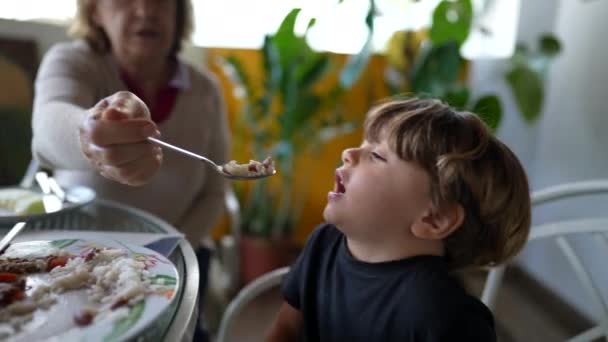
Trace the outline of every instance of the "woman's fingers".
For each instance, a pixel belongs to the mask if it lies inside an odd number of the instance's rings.
[[[104,147],[107,146],[141,142],[150,136],[161,136],[156,125],[152,121],[145,119],[126,119],[117,121],[113,120],[99,119],[91,117],[86,119],[81,128],[81,133],[89,136],[91,143]]]
[[[100,173],[105,177],[127,185],[136,186],[141,186],[148,182],[154,175],[160,167],[162,163],[162,153],[159,153],[155,152],[142,156],[135,160],[129,162],[118,167],[114,167],[107,164],[100,165]]]
[[[115,94],[101,101],[88,111],[79,128],[79,135],[82,151],[93,167],[106,177],[124,184],[135,185],[143,185],[158,171],[162,162],[162,151],[159,147],[146,142],[146,138],[152,136],[159,137],[160,133],[155,123],[150,120],[149,110],[143,102],[132,93],[123,91]]]
[[[131,118],[139,118],[150,119],[151,117],[150,113],[148,108],[142,100],[134,94],[130,92],[126,91],[120,91],[107,98],[109,107],[117,109],[117,110],[126,114]]]
[[[148,155],[153,154],[162,155],[162,151],[160,147],[147,142],[129,144],[115,145],[104,147],[92,146],[92,152],[100,163],[115,167],[120,167],[123,165],[139,159]]]

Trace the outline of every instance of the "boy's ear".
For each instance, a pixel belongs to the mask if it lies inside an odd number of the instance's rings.
[[[426,212],[417,220],[413,223],[411,231],[414,236],[421,239],[434,240],[440,240],[444,239],[461,227],[465,217],[464,208],[458,203],[449,204],[437,209],[431,209]]]

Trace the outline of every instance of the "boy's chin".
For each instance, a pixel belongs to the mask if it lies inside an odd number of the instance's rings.
[[[345,223],[343,218],[342,220],[341,218],[337,213],[326,206],[324,211],[323,212],[324,223],[335,225],[334,226],[344,233],[344,232],[343,228]]]
[[[336,222],[337,224],[335,214],[329,206],[330,205],[326,205],[323,212],[323,217],[325,222],[327,223],[334,224],[335,226]]]

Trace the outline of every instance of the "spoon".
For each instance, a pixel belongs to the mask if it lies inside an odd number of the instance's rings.
[[[204,162],[211,166],[215,171],[219,173],[223,176],[229,179],[238,180],[254,180],[263,178],[271,176],[277,173],[274,169],[273,172],[268,174],[254,175],[243,176],[239,175],[234,175],[228,172],[224,169],[224,165],[218,165],[213,161],[205,157],[192,152],[173,145],[152,137],[147,138],[148,141],[177,152],[181,153],[190,157]]]

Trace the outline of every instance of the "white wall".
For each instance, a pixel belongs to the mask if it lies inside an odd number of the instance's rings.
[[[522,117],[517,110],[513,97],[507,85],[504,81],[504,75],[507,68],[507,60],[493,59],[475,60],[472,64],[471,85],[476,96],[480,96],[486,93],[494,93],[500,96],[503,107],[503,120],[497,133],[500,138],[507,143],[522,161],[529,175],[534,173],[537,139],[539,128],[537,123],[530,124],[523,121]],[[517,32],[517,41],[523,42],[533,47],[541,33],[552,31],[556,20],[557,0],[535,0],[533,1],[521,1],[520,15]]]
[[[605,19],[608,14],[608,1],[597,1],[562,0],[555,26],[555,32],[565,47],[563,53],[551,70],[551,81],[548,85],[545,115],[541,121],[536,154],[537,158],[533,178],[535,187],[539,188],[564,182],[608,177],[608,133],[608,109],[605,102],[608,91],[608,69],[605,64],[608,59],[608,48],[604,43],[608,25]],[[560,267],[565,261],[553,244],[543,243],[530,249],[521,257],[527,269],[538,275],[588,316],[597,319],[601,317],[600,305],[584,295],[578,282],[568,273],[562,271]],[[608,211],[608,196],[596,196],[588,199],[580,199],[548,206],[536,212],[536,221],[541,222],[564,218],[584,217],[594,215],[604,216]],[[608,298],[608,269],[605,265],[608,255],[608,251],[588,239],[574,241],[586,262],[590,265],[598,284],[602,284],[604,298]]]
[[[533,125],[526,125],[520,118],[504,82],[494,82],[500,79],[505,67],[505,61],[476,61],[473,66],[473,86],[479,90],[491,89],[500,93],[506,109],[504,123],[497,134],[509,144],[522,160],[529,174],[532,188],[537,189],[563,182],[608,177],[608,110],[606,104],[608,92],[608,47],[604,44],[608,23],[605,19],[608,15],[608,1],[554,0],[522,1],[519,31],[519,40],[534,43],[541,32],[553,32],[562,42],[564,50],[551,69],[546,85],[545,104],[541,120]],[[600,305],[586,297],[554,241],[530,243],[518,259],[519,263],[534,276],[561,296],[589,318],[600,319]],[[579,199],[535,209],[533,215],[534,223],[608,213],[608,196],[596,196],[585,200]],[[606,298],[608,298],[608,267],[604,266],[608,253],[593,241],[585,239],[576,239],[573,244],[591,268]]]

